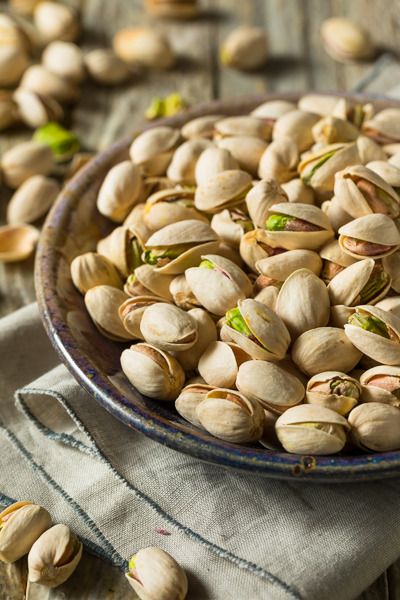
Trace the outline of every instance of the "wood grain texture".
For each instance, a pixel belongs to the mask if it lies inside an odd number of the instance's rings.
[[[370,70],[371,65],[340,65],[331,60],[322,49],[319,34],[321,22],[331,15],[347,15],[361,22],[370,32],[378,47],[395,54],[400,46],[400,0],[275,0],[204,0],[204,16],[186,23],[156,22],[157,26],[169,35],[179,56],[176,68],[167,73],[147,73],[133,77],[130,83],[117,88],[104,88],[87,81],[83,84],[80,102],[72,109],[69,124],[81,139],[86,150],[100,150],[143,120],[144,111],[153,96],[178,90],[192,103],[219,97],[228,98],[261,91],[320,90],[349,90]],[[122,574],[101,560],[86,553],[74,576],[60,588],[50,591],[38,586],[31,586],[29,600],[121,600],[135,597]],[[108,45],[114,33],[123,26],[155,23],[144,11],[140,0],[83,0],[83,30],[82,45],[85,50]],[[241,23],[254,24],[265,27],[269,40],[269,61],[263,69],[253,74],[245,74],[222,68],[218,60],[218,47],[230,30]],[[24,263],[13,265],[0,264],[0,315],[4,315],[34,300],[33,258]],[[400,561],[379,578],[358,600],[400,600]],[[12,566],[0,565],[0,600],[22,600],[26,572],[25,561]],[[384,93],[400,80],[400,67],[393,63],[366,88],[375,93]],[[29,139],[31,132],[20,129],[0,135],[0,153],[18,141]],[[0,188],[0,220],[4,221],[10,191]],[[0,1],[0,9],[5,9],[6,3]]]

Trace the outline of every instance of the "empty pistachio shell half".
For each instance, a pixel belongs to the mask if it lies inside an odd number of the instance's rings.
[[[196,417],[204,428],[212,435],[225,441],[236,443],[246,443],[259,440],[263,432],[264,414],[262,407],[257,401],[247,398],[235,390],[218,388],[208,392],[204,400],[197,405],[196,412]]]
[[[141,393],[146,396],[162,401],[171,401],[177,398],[183,386],[185,379],[185,375],[181,366],[173,356],[149,344],[138,343],[123,351],[121,355],[121,367],[126,376],[133,386]]]
[[[253,70],[259,68],[265,63],[267,56],[267,41],[265,33],[262,29],[248,26],[241,26],[232,31],[226,39],[220,49],[220,58],[222,63],[226,66],[245,71]]]
[[[197,209],[210,213],[215,213],[225,208],[237,205],[243,202],[247,193],[251,187],[251,177],[247,172],[239,170],[226,170],[209,178],[208,182],[197,187],[195,195],[195,205]]]
[[[362,388],[362,397],[364,402],[380,402],[400,408],[400,367],[383,365],[374,367],[361,374],[360,381]]]
[[[93,252],[89,252],[78,256],[71,262],[71,277],[74,284],[79,290],[83,294],[93,287],[100,285],[107,285],[118,288],[122,288],[122,279],[117,269],[111,261],[106,257]]]
[[[189,352],[181,352],[177,355],[181,365],[186,372],[194,371],[197,369],[200,357],[203,355],[204,351],[212,345],[217,339],[217,330],[214,322],[209,313],[201,308],[196,307],[188,310],[188,314],[197,325],[198,337],[194,345],[191,347]]]
[[[107,338],[117,341],[132,340],[132,335],[127,332],[120,319],[118,313],[119,307],[129,298],[126,294],[117,288],[109,285],[99,285],[89,289],[84,296],[85,304],[90,316],[98,330]]]
[[[213,386],[202,383],[193,383],[185,386],[175,401],[175,407],[178,413],[185,419],[197,427],[202,427],[201,424],[196,415],[197,406],[204,400],[207,393],[213,389]]]
[[[305,392],[304,387],[298,378],[289,373],[278,365],[266,361],[250,360],[239,365],[236,381],[236,385],[239,391],[248,398],[258,401],[264,408],[279,414],[291,407],[302,402]]]
[[[326,52],[333,58],[341,62],[350,62],[369,59],[374,55],[374,47],[367,32],[357,23],[349,19],[342,17],[331,17],[323,22],[321,29],[321,36]]]
[[[216,387],[233,388],[237,377],[239,366],[250,358],[248,354],[238,345],[230,342],[215,341],[207,347],[205,351],[201,356],[198,363],[198,370],[201,376],[207,384]]]
[[[291,143],[295,145],[300,153],[308,149],[313,145],[314,141],[312,134],[312,128],[319,119],[318,115],[300,110],[296,109],[279,117],[275,124],[273,132],[273,140],[277,140],[283,138],[287,138],[291,139]]]
[[[188,590],[188,584],[186,574],[182,568],[171,555],[159,548],[153,547],[149,547],[140,550],[129,560],[128,571],[126,575],[130,585],[135,591],[141,600],[169,600],[173,598],[176,600],[184,600]]]
[[[258,172],[259,176],[263,179],[271,178],[282,184],[291,180],[297,175],[297,167],[299,160],[299,151],[294,141],[288,137],[280,137],[275,140],[266,148],[259,161]]]
[[[116,54],[125,62],[129,64],[139,64],[149,68],[160,69],[168,69],[175,63],[175,56],[168,39],[163,33],[152,28],[138,27],[129,27],[118,31],[113,38],[113,47]]]
[[[272,178],[267,178],[258,182],[250,189],[245,198],[247,209],[251,219],[256,227],[264,228],[268,216],[268,212],[271,206],[278,203],[282,203],[288,200],[287,196],[280,185]]]
[[[337,453],[342,449],[346,441],[346,435],[349,425],[345,418],[334,411],[322,406],[306,404],[290,408],[277,419],[275,426],[277,435],[284,448],[290,453],[313,455],[324,455]]]
[[[343,270],[333,277],[328,286],[328,290],[332,305],[337,305],[356,306],[360,304],[375,304],[388,293],[391,285],[391,280],[390,275],[386,272],[381,264],[376,264],[373,259],[369,258],[356,262]]]
[[[48,175],[54,166],[54,158],[51,149],[46,145],[33,141],[28,141],[17,145],[4,153],[1,159],[1,167],[5,183],[12,188],[17,188],[29,178],[34,175]]]
[[[48,512],[42,507],[36,504],[30,502],[21,501],[12,504],[0,513],[0,560],[7,563],[12,563],[19,559],[28,553],[34,543],[44,531],[48,529],[51,525],[51,518]]]
[[[354,408],[349,415],[348,420],[351,426],[351,432],[353,441],[364,450],[369,450],[381,452],[396,450],[400,448],[400,410],[392,405],[379,402],[369,402],[361,405]]]
[[[163,303],[155,303],[148,307],[144,312],[141,320],[140,327],[143,336],[147,343],[153,344],[162,349],[168,351],[182,351],[187,350],[195,344],[198,338],[197,324],[188,313],[177,307],[171,304]]]
[[[122,223],[127,216],[134,205],[139,201],[142,188],[142,180],[140,168],[129,160],[126,160],[112,167],[107,174],[100,188],[97,200],[97,207],[100,213],[117,223]]]
[[[360,399],[361,393],[361,385],[357,380],[344,373],[335,371],[327,371],[318,374],[312,377],[307,384],[306,399],[308,403],[324,406],[337,412],[342,415],[347,415],[356,405]]]
[[[46,213],[54,202],[60,191],[60,186],[56,180],[40,175],[33,175],[22,184],[13,195],[7,207],[7,220],[9,224],[28,223],[32,223],[36,221]]]
[[[33,252],[39,237],[39,231],[35,228],[29,225],[8,225],[0,227],[0,261],[5,262],[16,262],[27,259]]]
[[[391,254],[400,248],[400,234],[393,220],[385,214],[374,213],[353,220],[339,229],[339,243],[344,252],[357,259],[362,259],[368,257],[376,259],[382,258]]]
[[[228,149],[217,147],[211,147],[204,150],[198,159],[195,168],[195,179],[197,186],[204,186],[208,184],[209,180],[218,174],[228,170],[235,170],[239,168],[238,162],[232,155]]]

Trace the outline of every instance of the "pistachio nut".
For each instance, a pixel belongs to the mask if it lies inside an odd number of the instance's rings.
[[[12,126],[18,122],[20,117],[17,105],[11,91],[4,90],[0,90],[0,131],[7,129]]]
[[[144,341],[144,337],[140,329],[141,321],[144,312],[148,307],[154,304],[166,301],[163,298],[154,296],[138,295],[125,301],[119,306],[118,313],[120,318],[125,329],[130,335],[132,340],[137,339]]]
[[[250,71],[261,67],[265,62],[267,58],[267,41],[265,31],[260,28],[243,25],[233,30],[224,41],[220,49],[220,59],[223,65],[236,69],[244,71]]]
[[[281,138],[287,138],[291,139],[291,143],[295,145],[299,152],[303,152],[311,147],[314,141],[312,134],[312,128],[319,119],[318,115],[300,110],[296,109],[281,116],[276,121],[273,132],[273,141],[277,140]]]
[[[60,187],[56,180],[40,175],[33,175],[24,181],[20,187],[14,193],[7,207],[7,222],[11,224],[26,223],[32,223],[36,221],[46,213],[52,205],[59,193]]]
[[[276,414],[271,411],[264,409],[264,422],[263,433],[262,438],[258,441],[262,446],[270,450],[279,451],[281,450],[281,447],[275,431],[275,424],[279,414]]]
[[[234,388],[236,379],[240,365],[249,360],[249,355],[239,346],[233,342],[213,341],[205,350],[201,356],[198,363],[198,370],[201,376],[208,385],[215,387]]]
[[[391,297],[386,297],[382,300],[381,300],[375,305],[379,308],[390,313],[393,313],[395,316],[400,318],[400,296],[389,296]]]
[[[383,148],[370,138],[361,134],[356,141],[357,148],[360,159],[360,163],[364,165],[372,161],[377,160],[386,160],[386,154],[383,149]]]
[[[223,137],[217,142],[219,148],[227,149],[237,162],[240,169],[249,173],[253,176],[257,175],[260,160],[267,148],[267,143],[262,139],[258,137],[247,135],[236,135],[232,136]]]
[[[361,374],[360,383],[362,387],[362,397],[364,402],[380,402],[391,405],[400,409],[400,367],[383,365],[374,367]]]
[[[371,59],[375,52],[372,42],[367,32],[357,23],[347,18],[341,17],[331,17],[323,22],[321,29],[321,36],[326,52],[334,59],[340,62],[350,62]]]
[[[259,360],[279,360],[283,359],[290,344],[290,335],[285,325],[278,315],[265,305],[252,299],[247,299],[238,301],[238,306],[228,311],[225,316],[225,322],[221,330],[221,340],[223,335],[226,336],[226,340],[235,342],[248,354],[254,359]]]
[[[176,189],[167,189],[156,192],[147,199],[143,212],[143,218],[144,222],[150,231],[156,231],[168,225],[181,221],[194,219],[208,223],[207,218],[194,208],[194,189],[190,188],[178,188]]]
[[[121,355],[121,366],[124,373],[132,385],[142,394],[148,397],[163,401],[171,401],[177,398],[184,384],[185,376],[183,369],[175,358],[168,353],[147,343],[138,343],[124,350]]]
[[[132,335],[127,332],[119,318],[118,312],[119,308],[129,297],[118,288],[108,285],[103,284],[90,288],[86,293],[84,299],[87,310],[94,324],[101,334],[110,339],[117,341],[132,340]]]
[[[391,278],[382,265],[377,263],[371,258],[366,258],[355,263],[343,269],[332,278],[327,288],[332,305],[356,306],[360,304],[375,304],[387,294],[391,285]]]
[[[214,147],[212,141],[200,137],[188,140],[179,146],[174,153],[170,164],[167,170],[167,176],[172,181],[184,185],[195,185],[195,170],[196,164],[200,156],[207,148]]]
[[[80,91],[77,85],[50,71],[42,65],[37,64],[29,67],[25,72],[20,82],[20,87],[45,97],[49,97],[61,103],[73,103],[78,99]]]
[[[175,276],[170,283],[169,290],[172,296],[174,303],[180,308],[184,310],[188,310],[194,308],[201,307],[201,304],[195,296],[192,291],[186,279],[185,273]],[[160,275],[160,277],[168,277],[164,275]]]
[[[294,178],[287,182],[280,185],[287,196],[289,202],[301,203],[306,204],[314,204],[314,194],[312,189],[308,186],[299,178]]]
[[[330,312],[330,304],[328,292],[326,286],[320,278],[308,269],[303,268],[293,272],[284,282],[280,290],[275,307],[275,311],[285,324],[293,340],[306,331],[327,325],[329,320]]]
[[[248,398],[260,403],[263,408],[273,412],[279,414],[291,407],[301,403],[305,395],[305,391],[304,387],[299,379],[285,370],[280,366],[270,362],[255,360],[250,360],[240,364],[236,380],[236,386],[240,392]]]
[[[257,262],[265,258],[285,252],[285,249],[280,247],[273,247],[268,232],[262,229],[255,229],[257,230],[247,232],[242,238],[240,244],[240,255],[243,260],[249,267],[252,271],[257,272],[257,268],[256,266]]]
[[[357,139],[360,133],[358,128],[357,128],[349,121],[332,116],[325,116],[313,126],[312,131],[313,138],[316,143],[327,145],[342,142],[351,142]]]
[[[209,178],[208,182],[197,187],[195,195],[195,207],[199,210],[212,214],[229,207],[242,203],[251,187],[251,177],[247,172],[239,170],[226,170]]]
[[[396,108],[386,108],[376,114],[372,118],[365,121],[362,129],[364,134],[381,144],[390,144],[400,142],[400,127],[399,123],[400,109]]]
[[[330,241],[322,247],[319,253],[320,257],[323,259],[323,263],[321,275],[322,280],[327,284],[339,273],[352,264],[356,263],[356,259],[351,257],[342,250],[337,240],[335,239]]]
[[[57,123],[50,122],[38,128],[35,132],[32,139],[37,142],[47,145],[52,151],[56,162],[61,163],[68,161],[79,151],[80,145],[80,141],[76,134],[66,129]]]
[[[167,69],[173,66],[175,59],[173,50],[167,37],[161,32],[153,28],[145,27],[129,27],[120,30],[116,33],[113,39],[113,48],[118,57],[128,64],[138,64],[148,68],[161,69]]]
[[[101,285],[111,286],[117,288],[122,288],[122,281],[119,272],[112,262],[106,257],[94,252],[87,252],[74,258],[71,264],[71,278],[76,288],[84,295],[91,288]]]
[[[342,372],[332,371],[326,371],[313,376],[308,382],[306,390],[306,402],[310,404],[316,404],[333,410],[344,416],[348,414],[356,405],[359,402],[361,394],[361,385],[356,379]]]
[[[82,556],[83,545],[75,534],[65,524],[57,524],[46,531],[36,540],[31,549],[28,556],[28,572],[29,582],[36,583],[52,588],[59,586],[67,580],[75,570]]]
[[[195,181],[198,186],[204,186],[208,184],[209,180],[218,174],[228,170],[235,170],[239,168],[239,166],[236,160],[227,148],[211,147],[203,151],[196,163],[195,170]]]
[[[179,131],[168,126],[158,126],[146,130],[138,135],[134,140],[129,151],[131,160],[137,165],[141,166],[145,175],[160,175],[164,173],[178,144],[180,136]]]
[[[230,260],[216,254],[209,254],[207,255],[202,255],[199,266],[190,268],[185,271],[186,279],[194,295],[205,309],[216,315],[221,316],[236,305],[238,301],[251,295],[252,289],[252,285],[246,274],[234,263]]]
[[[350,222],[352,218],[347,212],[342,209],[336,197],[334,195],[331,200],[326,200],[321,204],[321,208],[328,217],[332,227],[336,234],[343,225],[344,225]]]
[[[296,109],[296,105],[292,102],[285,100],[269,100],[259,105],[250,112],[251,116],[257,117],[269,122],[272,126],[276,121],[277,119],[283,115]]]
[[[344,327],[346,335],[355,347],[359,349],[362,353],[380,363],[388,365],[400,365],[400,319],[393,314],[383,310],[376,306],[362,305],[355,308],[353,314],[349,317],[348,322]]]
[[[29,59],[25,50],[19,46],[11,45],[0,45],[0,87],[13,87],[17,85],[29,65]]]
[[[239,248],[241,240],[245,233],[254,229],[254,225],[248,214],[243,210],[233,206],[232,208],[223,210],[213,215],[211,222],[211,226],[218,235],[221,240],[227,244],[235,248]]]
[[[279,291],[278,287],[271,285],[261,289],[254,297],[254,301],[255,300],[265,305],[273,310],[275,310],[276,303]]]
[[[384,269],[387,273],[391,281],[391,287],[395,292],[400,293],[400,273],[399,268],[400,264],[400,252],[398,251],[382,259],[382,264]]]
[[[234,136],[247,136],[259,138],[267,142],[271,139],[272,128],[270,124],[263,119],[248,115],[249,116],[238,116],[226,117],[216,122],[214,126],[214,138],[217,139]]]
[[[329,116],[333,114],[338,102],[338,98],[334,96],[329,95],[317,94],[306,94],[300,98],[297,105],[299,109],[306,112],[313,113],[319,115],[323,117]]]
[[[268,179],[264,179],[258,182],[250,189],[245,198],[247,209],[251,219],[256,227],[264,228],[270,207],[278,202],[282,203],[288,200],[286,193],[273,177]]]
[[[365,120],[372,118],[374,111],[374,107],[371,103],[361,104],[344,97],[338,99],[332,113],[333,116],[347,120],[353,124],[360,130]]]
[[[181,130],[181,134],[185,139],[202,138],[209,138],[213,137],[215,123],[224,117],[221,115],[212,115],[206,115],[192,119],[186,122],[183,126]]]
[[[342,250],[354,258],[361,259],[368,257],[376,259],[382,258],[396,252],[400,246],[400,234],[392,219],[386,215],[374,213],[357,218],[343,226],[339,230],[339,244]]]
[[[0,227],[0,262],[17,262],[27,259],[33,252],[39,238],[39,230],[30,225],[6,225]]]
[[[366,164],[366,167],[378,175],[390,186],[398,193],[400,189],[400,168],[389,162],[385,159],[381,160],[374,160]]]
[[[290,408],[281,415],[276,422],[275,427],[278,438],[285,450],[291,453],[310,455],[323,455],[334,454],[341,451],[346,441],[346,433],[350,428],[346,419],[335,411],[325,407],[313,404],[305,404]]]
[[[181,365],[186,372],[194,371],[197,367],[200,359],[206,349],[212,345],[217,339],[217,331],[215,323],[209,314],[201,308],[196,307],[189,310],[188,315],[197,323],[198,337],[196,343],[191,347],[189,352],[180,352],[178,358]]]
[[[147,343],[152,344],[163,350],[180,352],[191,348],[198,341],[198,331],[196,321],[186,312],[174,305],[163,302],[151,304],[143,313],[140,324],[140,329],[143,337]]]
[[[161,274],[155,270],[155,268],[147,264],[143,264],[136,267],[133,272],[129,275],[124,287],[124,291],[130,296],[134,297],[138,295],[149,295],[162,297],[166,300],[172,300],[172,294],[170,290],[170,286],[173,280],[173,276]]]
[[[395,218],[399,216],[400,212],[400,198],[394,189],[383,179],[375,172],[362,165],[356,165],[347,168],[336,174],[334,190],[335,196],[341,207],[345,211],[355,218],[374,213],[379,213]]]
[[[142,188],[142,180],[140,168],[129,160],[126,160],[116,165],[109,170],[100,188],[97,200],[97,207],[100,213],[117,223],[122,223],[129,213],[134,205],[139,201]]]
[[[74,83],[81,83],[85,77],[85,65],[82,50],[75,44],[69,42],[56,40],[50,43],[45,49],[42,55],[42,65],[51,72]]]
[[[50,1],[42,1],[37,6],[34,11],[33,17],[35,26],[44,46],[55,40],[69,42],[73,42],[78,38],[80,31],[80,25],[78,15],[75,9],[71,6]]]
[[[184,600],[187,594],[188,586],[187,578],[185,572],[172,556],[159,548],[153,547],[149,547],[140,550],[133,556],[129,559],[128,571],[126,575],[129,583],[141,600],[169,600],[173,598],[176,600]]]
[[[1,167],[5,183],[10,187],[14,189],[18,187],[33,175],[47,175],[52,169],[54,165],[54,158],[51,149],[46,145],[33,141],[29,141],[20,143],[4,153],[1,159]]]
[[[380,402],[369,402],[355,407],[348,416],[348,420],[351,427],[351,433],[353,441],[364,450],[370,450],[380,452],[386,452],[400,449],[400,410],[393,406]]]
[[[299,153],[296,144],[291,138],[282,136],[276,139],[266,148],[259,161],[258,173],[261,179],[274,179],[279,183],[283,183],[287,182],[295,177],[297,173],[297,167],[299,160]]]
[[[97,252],[106,257],[115,265],[123,276],[128,277],[136,268],[142,264],[142,256],[144,245],[144,240],[140,232],[136,228],[124,226],[120,226],[113,230],[107,237],[100,240],[97,245]]]
[[[50,97],[19,87],[14,94],[14,99],[17,106],[19,114],[23,122],[28,126],[32,128],[36,128],[41,127],[52,121],[54,122],[61,121],[64,115],[64,112],[59,102]]]
[[[338,371],[347,373],[352,370],[361,358],[361,351],[353,345],[343,329],[331,327],[319,327],[302,333],[295,341],[292,348],[292,360],[300,370],[310,376],[315,375],[324,371]]]
[[[84,63],[91,78],[98,83],[111,86],[121,84],[125,82],[130,78],[131,72],[129,66],[115,54],[113,50],[109,48],[100,48],[91,51],[86,54],[84,58]]]
[[[191,219],[177,222],[164,227],[151,235],[147,241],[145,246],[144,259],[146,263],[154,266],[161,273],[171,275],[175,275],[180,274],[190,267],[197,265],[203,254],[210,253],[217,251],[219,244],[217,234],[213,231],[209,225],[198,220]]]
[[[321,259],[317,253],[309,250],[296,249],[271,256],[257,261],[256,266],[257,271],[264,277],[264,287],[267,285],[276,285],[280,286],[291,274],[300,269],[306,269],[318,276],[322,267],[322,263]]]
[[[197,406],[204,400],[207,393],[213,389],[213,387],[204,383],[192,383],[185,386],[175,401],[175,407],[180,416],[181,416],[187,421],[198,427],[202,428],[202,426],[196,415]]]
[[[196,409],[196,416],[203,428],[213,436],[228,442],[237,443],[247,443],[259,440],[263,432],[264,418],[264,412],[259,402],[248,398],[236,391],[229,389],[217,388],[208,392],[204,400],[199,403]]]
[[[38,539],[40,535],[50,527],[52,522],[49,514],[45,508],[31,502],[21,501],[12,504],[0,513],[0,560],[7,563],[12,563],[19,559],[28,553],[34,542]]]
[[[339,328],[344,328],[345,324],[347,324],[349,317],[354,313],[354,307],[349,307],[345,305],[331,305],[331,311],[329,323],[329,326]]]
[[[145,207],[145,203],[141,201],[146,188],[146,180],[143,181],[142,193],[139,197],[139,203],[135,204],[123,222],[124,226],[132,227],[133,229],[142,231],[143,239],[147,239],[150,235],[150,231],[144,223],[143,218],[143,212]]]
[[[328,218],[321,209],[313,205],[297,203],[291,203],[285,202],[272,205],[269,210],[269,216],[265,223],[265,227],[267,234],[267,238],[272,246],[285,248],[289,250],[298,249],[305,249],[314,250],[319,248],[333,237],[334,233]]]

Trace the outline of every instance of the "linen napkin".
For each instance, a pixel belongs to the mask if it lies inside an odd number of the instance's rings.
[[[142,547],[156,545],[171,553],[187,571],[189,580],[189,600],[248,600],[327,599],[348,600],[354,598],[372,583],[400,554],[400,517],[399,504],[400,480],[365,483],[324,485],[277,481],[213,466],[163,446],[124,426],[97,404],[75,381],[54,354],[40,321],[36,304],[32,304],[0,320],[1,387],[0,392],[0,502],[4,507],[15,499],[29,499],[45,506],[51,513],[55,522],[65,522],[80,536],[88,548],[123,569],[129,556]]]

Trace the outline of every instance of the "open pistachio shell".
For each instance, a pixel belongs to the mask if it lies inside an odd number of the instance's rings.
[[[352,438],[354,442],[364,450],[371,450],[381,452],[386,452],[400,449],[400,410],[396,407],[379,402],[369,402],[355,407],[351,412],[348,418],[351,429]]]
[[[88,290],[85,295],[85,304],[90,316],[98,330],[107,338],[117,341],[131,340],[132,336],[124,327],[119,317],[118,312],[119,308],[129,297],[122,291],[114,287],[107,285],[99,285]]]
[[[196,415],[202,426],[212,435],[218,438],[229,442],[238,443],[245,443],[256,441],[261,437],[263,430],[264,418],[264,414],[263,410],[258,402],[247,398],[238,392],[228,389],[217,388],[208,392],[205,399],[197,406]]]
[[[258,227],[264,228],[268,216],[268,212],[271,206],[275,204],[279,201],[282,203],[288,200],[287,196],[280,185],[275,180],[270,178],[271,179],[264,179],[256,183],[247,194],[245,199],[248,212],[255,226]]]
[[[272,246],[285,248],[289,250],[298,249],[305,249],[314,250],[319,248],[332,238],[334,234],[328,218],[322,210],[315,206],[306,204],[296,203],[279,203],[270,207],[269,214],[286,216],[295,218],[296,227],[290,228],[290,222],[287,230],[267,230],[267,238]]]
[[[359,130],[351,123],[349,121],[332,116],[326,116],[315,124],[312,129],[312,134],[315,142],[328,145],[329,144],[341,142],[350,142],[356,140],[359,135]]]
[[[299,99],[298,104],[299,109],[307,112],[316,114],[322,116],[328,116],[332,114],[338,102],[338,98],[334,96],[319,94],[306,94]]]
[[[290,137],[279,137],[268,146],[260,158],[258,172],[260,178],[265,179],[274,178],[278,183],[284,183],[289,181],[297,175],[297,167],[299,160],[299,152],[295,142]]]
[[[311,147],[313,143],[312,128],[319,119],[318,115],[300,110],[296,109],[279,117],[275,124],[273,132],[273,141],[284,137],[286,138],[290,138],[297,147],[300,153]]]
[[[128,160],[120,163],[111,168],[107,174],[101,186],[97,200],[97,207],[100,213],[117,223],[122,223],[134,205],[139,200],[142,187],[142,179],[140,170],[138,166]]]
[[[388,144],[400,141],[400,126],[399,122],[400,114],[400,109],[396,108],[387,108],[377,113],[370,119],[363,123],[363,131],[365,134],[381,144]]]
[[[263,275],[277,282],[284,282],[291,274],[300,269],[307,269],[318,276],[322,267],[322,261],[320,257],[316,252],[309,250],[296,249],[292,250],[266,258],[257,261],[256,266],[258,272]]]
[[[150,231],[157,231],[170,224],[180,221],[194,219],[208,223],[207,218],[201,213],[194,208],[194,190],[189,188],[181,189],[169,189],[156,192],[147,199],[143,212],[143,220]]]
[[[123,225],[131,227],[135,229],[141,227],[144,229],[148,229],[144,224],[143,217],[143,213],[145,205],[145,202],[140,202],[135,205],[124,220]],[[149,238],[150,232],[149,229],[146,234],[145,239]]]
[[[332,112],[332,115],[339,118],[348,120],[360,129],[366,119],[370,119],[374,113],[374,108],[371,103],[361,104],[348,99],[348,98],[343,97],[338,99],[336,104]]]
[[[351,221],[352,217],[348,213],[342,209],[334,195],[334,197],[330,200],[325,201],[321,204],[321,208],[328,217],[332,227],[336,234],[341,227]]]
[[[10,505],[0,513],[0,560],[6,563],[13,563],[28,553],[34,543],[44,531],[50,527],[52,522],[50,515],[45,508],[33,503],[26,501],[20,501]]]
[[[256,229],[245,234],[242,238],[240,244],[240,255],[243,260],[249,267],[252,271],[257,272],[256,263],[265,258],[272,256],[277,253],[269,238],[269,232],[262,229]],[[282,252],[283,248],[278,250]]]
[[[375,305],[379,308],[383,310],[394,314],[395,316],[400,318],[400,296],[389,296],[391,297],[386,297],[382,300],[381,300]]]
[[[201,383],[193,383],[185,386],[182,390],[175,402],[175,407],[178,413],[185,419],[197,427],[203,428],[196,415],[197,406],[204,400],[207,393],[213,389],[213,386]]]
[[[122,288],[122,281],[119,272],[112,262],[104,256],[93,252],[88,252],[76,257],[71,264],[71,277],[74,284],[83,295],[92,287],[99,285],[110,285],[117,288]]]
[[[330,282],[328,286],[329,295],[332,305],[338,305],[355,306],[359,304],[375,304],[388,293],[391,285],[391,278],[380,265],[375,265],[375,261],[370,258],[358,261],[339,272]]]
[[[215,323],[209,314],[204,310],[200,308],[193,308],[188,311],[188,315],[194,320],[197,325],[198,337],[196,343],[192,346],[188,352],[180,352],[178,358],[181,365],[186,372],[194,371],[197,367],[201,356],[208,347],[217,340],[217,331]]]
[[[201,185],[196,189],[195,200],[195,207],[199,210],[210,213],[215,213],[225,208],[237,205],[244,201],[245,197],[251,186],[251,176],[244,171],[238,170],[227,170],[210,177],[207,183]]]
[[[198,370],[201,376],[208,384],[215,387],[234,388],[236,379],[240,365],[251,358],[240,346],[231,342],[213,341],[207,348],[200,358],[198,365]]]
[[[380,402],[391,405],[400,409],[400,367],[383,365],[374,367],[361,374],[360,383],[362,387],[362,398],[364,402]]]
[[[275,310],[276,303],[279,292],[278,288],[272,285],[269,286],[262,289],[258,293],[253,299],[265,305],[273,310]]]
[[[256,107],[250,114],[253,116],[263,119],[273,124],[277,119],[283,115],[296,109],[296,105],[292,102],[284,100],[269,100]]]
[[[331,311],[329,323],[329,326],[339,328],[344,328],[345,324],[347,324],[349,318],[354,312],[354,308],[349,307],[344,305],[335,305],[331,307]]]
[[[371,161],[380,160],[386,160],[386,154],[381,146],[374,141],[370,138],[361,134],[356,141],[357,148],[360,159],[361,164],[365,165]]]
[[[328,284],[333,278],[336,275],[345,268],[356,262],[356,259],[351,257],[342,250],[337,240],[336,239],[330,241],[322,247],[319,253],[320,257],[324,260],[321,277]]]
[[[400,234],[393,221],[390,217],[382,214],[374,213],[356,219],[343,226],[339,230],[339,242],[340,246],[346,253],[355,258],[362,259],[370,256],[375,259],[382,258],[391,254],[400,248]]]
[[[382,364],[391,365],[400,365],[400,319],[393,314],[385,311],[375,306],[363,305],[357,307],[344,328],[346,335],[351,342],[356,347],[367,356]]]
[[[176,276],[170,276],[172,280],[169,287],[169,290],[172,296],[174,303],[180,308],[184,310],[188,310],[194,308],[201,307],[201,303],[199,301],[195,296],[192,291],[187,281],[184,273]],[[162,277],[168,277],[163,275],[159,275]]]
[[[145,340],[140,328],[141,321],[144,311],[150,306],[156,303],[165,302],[163,298],[152,296],[144,296],[137,296],[133,298],[129,298],[121,304],[118,310],[118,314],[125,329],[130,335],[130,340],[138,339]]]
[[[144,312],[140,324],[140,330],[146,342],[154,345],[166,351],[175,351],[179,352],[189,349],[197,342],[198,336],[197,324],[188,313],[172,304],[164,303],[156,303],[149,306]]]
[[[259,138],[266,141],[270,141],[272,130],[271,125],[263,119],[253,116],[248,115],[246,116],[237,116],[227,117],[216,122],[214,129],[216,138],[231,136],[249,136]]]
[[[217,233],[221,240],[234,247],[239,247],[241,239],[246,232],[253,229],[253,224],[249,216],[244,211],[239,208],[234,207],[230,209],[225,209],[220,212],[213,215],[211,222],[211,226]]]
[[[308,375],[312,376],[326,370],[348,372],[352,370],[361,358],[362,352],[354,346],[346,335],[343,329],[331,327],[318,327],[318,328],[307,331],[300,335],[294,343],[292,349],[292,360],[300,370]]]
[[[202,138],[196,138],[187,141],[180,145],[175,151],[170,164],[167,170],[167,175],[170,180],[176,183],[187,185],[195,185],[195,167],[198,159],[204,150],[210,147],[213,147],[213,143],[209,140]]]
[[[314,376],[310,379],[307,385],[306,398],[307,403],[321,405],[335,411],[344,416],[350,412],[359,401],[361,394],[361,385],[356,379],[342,372],[332,371],[325,371]]]
[[[382,259],[382,264],[385,270],[391,278],[391,288],[400,294],[400,252],[396,250],[396,252]]]
[[[202,255],[202,262],[199,267],[188,268],[185,273],[186,279],[194,295],[205,309],[216,315],[221,316],[231,308],[235,307],[239,299],[243,299],[251,295],[252,290],[252,286],[250,281],[246,274],[236,264],[220,255]],[[201,266],[204,262],[208,266]]]
[[[0,262],[17,262],[27,259],[33,252],[39,237],[39,231],[33,226],[20,224],[22,225],[6,225],[0,227]]]
[[[135,296],[135,284],[139,284],[142,287],[137,286],[139,292],[161,297],[167,300],[172,300],[172,295],[169,288],[174,276],[172,276],[161,274],[155,270],[152,266],[145,264],[138,266],[134,271],[134,282],[130,282],[128,278],[125,288],[125,292],[131,296]]]
[[[187,139],[202,138],[210,138],[213,136],[215,123],[224,117],[221,115],[206,115],[191,120],[184,124],[181,130],[182,136]]]
[[[296,177],[285,183],[283,183],[281,187],[286,194],[289,202],[301,203],[306,204],[314,204],[314,199],[315,201],[313,190],[302,181],[301,179]]]
[[[281,288],[278,297],[275,308],[276,312],[286,325],[293,340],[306,331],[327,325],[330,314],[330,303],[327,288],[320,278],[311,271],[307,269],[300,269],[295,271],[286,279]]]
[[[97,252],[106,257],[116,266],[122,275],[126,277],[135,269],[137,261],[141,262],[140,255],[143,248],[144,240],[140,233],[136,228],[124,226],[121,226],[114,229],[107,237],[100,240],[97,245]],[[136,241],[137,251],[135,254],[133,247]],[[139,256],[135,255],[139,252]]]
[[[290,408],[279,417],[275,424],[277,435],[285,450],[292,453],[311,455],[324,455],[336,453],[343,449],[346,439],[346,432],[349,428],[349,425],[344,417],[324,406],[305,404]]]
[[[239,168],[255,176],[257,175],[260,159],[267,147],[267,143],[262,139],[248,135],[234,135],[236,136],[224,137],[217,142],[219,148],[227,149],[238,163]]]
[[[392,164],[385,159],[383,160],[374,160],[368,163],[366,167],[380,176],[387,184],[393,188],[400,188],[400,168]]]
[[[180,137],[180,131],[167,126],[158,126],[146,130],[135,138],[130,148],[130,157],[134,164],[141,166],[145,174],[150,175],[160,175],[164,173],[171,159],[173,152],[179,141]]]
[[[305,392],[304,387],[298,378],[292,375],[278,365],[265,361],[251,360],[240,364],[236,380],[236,385],[240,392],[247,397],[260,403],[264,408],[279,414],[283,412],[289,408],[302,402]]]
[[[203,152],[198,159],[195,168],[195,179],[197,186],[202,186],[207,185],[210,179],[226,170],[235,170],[239,168],[239,165],[227,148],[211,147],[203,151]]]

